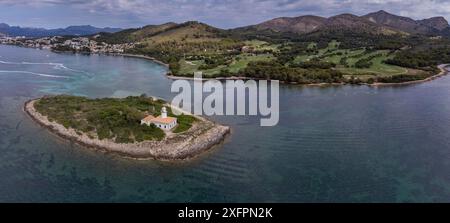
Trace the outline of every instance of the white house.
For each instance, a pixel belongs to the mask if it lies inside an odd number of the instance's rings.
[[[153,124],[160,128],[160,129],[168,131],[169,130],[173,129],[177,124],[177,118],[167,116],[167,112],[166,107],[163,107],[161,111],[161,115],[155,118],[154,116],[150,115],[141,120],[141,125],[144,124],[149,126],[149,125]]]

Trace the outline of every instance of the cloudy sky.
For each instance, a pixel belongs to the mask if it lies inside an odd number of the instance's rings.
[[[419,19],[435,16],[443,16],[450,20],[450,0],[445,0],[0,0],[0,23],[2,22],[14,25],[50,28],[63,27],[70,25],[80,25],[89,24],[101,27],[137,27],[150,24],[158,24],[171,21],[180,22],[191,20],[198,20],[222,28],[228,28],[254,24],[276,17],[287,16],[296,16],[310,14],[325,16],[329,16],[341,13],[353,13],[359,15],[382,9],[392,13]]]

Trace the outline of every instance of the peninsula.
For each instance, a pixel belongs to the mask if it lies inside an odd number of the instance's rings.
[[[27,101],[24,106],[24,111],[37,123],[59,136],[84,146],[118,154],[126,157],[138,159],[152,159],[169,161],[174,160],[183,160],[195,157],[223,141],[226,135],[230,133],[230,128],[213,122],[202,117],[186,114],[174,116],[171,109],[179,109],[170,106],[163,100],[145,96],[131,97],[120,99],[113,98],[91,99],[83,97],[60,95],[58,96],[47,96]]]

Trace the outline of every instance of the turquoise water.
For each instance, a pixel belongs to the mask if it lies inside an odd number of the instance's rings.
[[[450,202],[450,76],[415,86],[373,88],[365,86],[317,87],[282,86],[280,90],[280,124],[274,127],[260,127],[258,117],[212,117],[216,121],[231,126],[233,133],[224,144],[192,161],[179,163],[130,160],[77,146],[52,135],[32,122],[21,110],[22,104],[28,99],[48,94],[64,93],[94,97],[120,97],[145,93],[168,99],[172,97],[170,90],[171,81],[164,76],[165,68],[146,60],[111,56],[58,54],[47,51],[6,46],[0,46],[0,201],[9,202],[294,202]]]

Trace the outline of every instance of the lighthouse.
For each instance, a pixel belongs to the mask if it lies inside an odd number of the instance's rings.
[[[163,107],[161,111],[161,118],[167,118],[168,116],[167,115],[167,111],[166,107]]]
[[[161,129],[165,131],[168,131],[174,128],[177,124],[177,118],[173,117],[169,117],[168,118],[166,106],[161,109],[161,115],[155,118],[154,116],[150,115],[141,120],[141,124],[144,124],[149,126],[152,124],[153,124]]]

